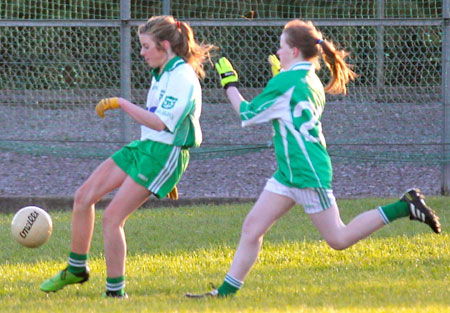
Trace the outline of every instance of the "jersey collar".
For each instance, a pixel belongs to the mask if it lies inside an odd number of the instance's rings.
[[[310,70],[314,69],[314,67],[312,63],[307,61],[301,61],[292,65],[289,69],[290,70]]]
[[[179,56],[175,56],[168,62],[160,73],[158,72],[160,71],[159,68],[153,68],[151,72],[153,77],[158,81],[164,73],[164,72],[168,72],[171,71],[180,65],[185,63],[185,61]]]

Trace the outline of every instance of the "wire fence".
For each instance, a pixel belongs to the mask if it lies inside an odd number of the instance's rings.
[[[0,42],[2,49],[0,56],[0,149],[26,153],[87,158],[105,158],[125,143],[138,137],[140,127],[122,112],[113,110],[105,120],[99,120],[94,111],[95,104],[103,97],[121,96],[143,105],[151,78],[149,69],[140,56],[137,26],[153,15],[170,14],[191,24],[198,40],[220,46],[219,56],[225,55],[232,61],[240,75],[240,85],[245,97],[250,99],[261,91],[271,76],[266,56],[276,52],[282,27],[290,18],[311,19],[328,39],[351,53],[350,62],[360,77],[349,85],[347,96],[329,96],[327,108],[322,120],[333,162],[359,162],[367,160],[443,165],[443,189],[448,190],[450,173],[449,128],[450,35],[449,4],[445,1],[354,1],[350,0],[328,1],[238,1],[231,0],[159,1],[80,1],[72,0],[32,1],[19,0],[0,2]],[[194,159],[214,158],[257,151],[270,148],[271,135],[270,124],[243,129],[228,104],[214,69],[208,64],[206,78],[203,82],[203,103],[202,126],[204,134],[204,146],[191,151]],[[325,82],[329,79],[326,69],[317,73]]]

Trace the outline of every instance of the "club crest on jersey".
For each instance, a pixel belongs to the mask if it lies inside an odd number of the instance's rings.
[[[175,105],[178,100],[179,99],[169,96],[167,96],[162,104],[162,108],[167,109],[172,109]]]

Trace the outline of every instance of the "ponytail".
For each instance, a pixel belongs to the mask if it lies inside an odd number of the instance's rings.
[[[175,42],[172,47],[175,53],[184,59],[188,63],[191,65],[199,77],[204,78],[205,76],[203,65],[206,61],[211,61],[211,53],[210,51],[216,48],[214,45],[208,44],[198,44],[195,39],[193,30],[187,23],[176,20],[176,25],[181,34],[181,41]]]
[[[345,62],[345,58],[350,54],[343,50],[339,50],[335,49],[333,43],[327,40],[321,40],[319,44],[322,49],[322,57],[326,66],[329,70],[331,74],[331,79],[327,86],[325,86],[325,92],[332,94],[346,94],[347,92],[346,85],[350,80],[354,80],[358,75],[350,69],[350,66]]]
[[[283,31],[287,36],[286,40],[290,47],[295,47],[299,49],[305,59],[317,64],[318,64],[318,57],[322,56],[325,64],[331,74],[331,80],[325,87],[325,92],[332,94],[347,94],[346,84],[351,80],[354,80],[358,75],[351,70],[349,65],[344,60],[349,54],[343,50],[336,50],[332,42],[324,39],[320,31],[309,21],[305,22],[297,19],[291,21],[286,24]]]
[[[165,40],[169,41],[172,49],[174,53],[182,58],[189,64],[192,66],[198,77],[203,78],[206,76],[203,68],[203,65],[208,59],[212,64],[211,59],[210,50],[217,48],[213,45],[207,44],[198,44],[194,37],[194,33],[191,27],[186,23],[175,19],[171,16],[154,16],[148,20],[145,24],[141,25],[138,30],[139,34],[148,34],[153,36],[158,45],[159,43]]]

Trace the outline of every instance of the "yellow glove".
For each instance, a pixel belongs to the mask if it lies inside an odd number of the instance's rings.
[[[275,76],[280,72],[280,62],[276,55],[272,54],[274,55],[269,55],[268,60],[271,66],[271,70],[274,77]]]
[[[215,67],[217,71],[221,77],[221,85],[226,89],[231,86],[237,86],[238,79],[238,75],[237,73],[228,59],[224,57],[220,58],[218,63],[215,63]]]
[[[102,118],[104,118],[104,112],[108,110],[115,109],[119,108],[118,98],[116,97],[112,98],[106,98],[101,100],[96,106],[96,113]]]
[[[174,186],[174,187],[171,191],[167,196],[167,198],[171,199],[172,200],[178,200],[178,191],[176,186]]]

